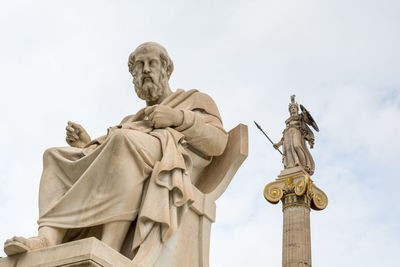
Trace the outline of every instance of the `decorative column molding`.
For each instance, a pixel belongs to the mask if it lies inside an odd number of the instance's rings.
[[[276,180],[266,185],[264,189],[264,196],[270,203],[275,204],[282,200],[283,222],[283,235],[282,266],[285,267],[311,266],[311,245],[310,222],[310,208],[316,210],[322,210],[326,208],[328,203],[327,195],[313,183],[308,174],[302,168],[293,168],[292,170],[288,169],[284,170]]]

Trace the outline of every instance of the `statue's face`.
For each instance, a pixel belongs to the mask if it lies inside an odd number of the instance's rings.
[[[289,111],[291,115],[297,115],[298,114],[298,110],[296,106],[295,105],[291,105]]]
[[[156,101],[164,94],[165,90],[164,90],[168,82],[168,79],[166,71],[161,61],[160,56],[158,51],[154,49],[141,52],[135,55],[135,61],[133,67],[132,74],[134,79],[133,81],[137,95],[142,99],[148,101]]]

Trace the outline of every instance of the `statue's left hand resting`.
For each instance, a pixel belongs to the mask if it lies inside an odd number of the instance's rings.
[[[145,110],[145,114],[148,118],[153,124],[155,129],[156,128],[175,127],[180,126],[183,122],[184,116],[182,111],[170,108],[170,107],[162,105],[152,105],[154,106],[147,107]]]
[[[82,148],[92,140],[84,128],[79,124],[69,121],[67,126],[66,129],[66,142],[72,147]]]

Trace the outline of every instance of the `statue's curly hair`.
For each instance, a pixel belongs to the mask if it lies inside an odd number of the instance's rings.
[[[135,61],[135,57],[138,53],[142,52],[146,52],[153,49],[159,51],[160,58],[161,62],[167,73],[168,79],[169,79],[174,69],[174,65],[165,48],[159,44],[155,42],[145,42],[137,47],[129,56],[128,62],[129,72],[132,73]]]

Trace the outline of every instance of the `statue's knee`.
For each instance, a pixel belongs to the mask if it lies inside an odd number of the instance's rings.
[[[55,154],[57,150],[57,148],[49,148],[45,150],[43,154],[43,161],[45,161],[53,157],[54,153]]]
[[[134,148],[139,150],[143,148],[144,146],[148,146],[153,147],[151,141],[157,140],[157,142],[160,142],[156,138],[145,133],[140,132],[140,131],[128,129],[116,129],[111,132],[109,136],[108,142],[114,146],[117,145],[121,145],[126,146],[127,143],[129,143],[129,146],[134,147]]]
[[[109,140],[112,142],[121,142],[126,140],[129,139],[129,132],[127,132],[131,130],[123,129],[115,129],[110,133]]]
[[[302,144],[301,140],[295,139],[293,141],[293,145],[295,148],[296,149],[302,148]]]

